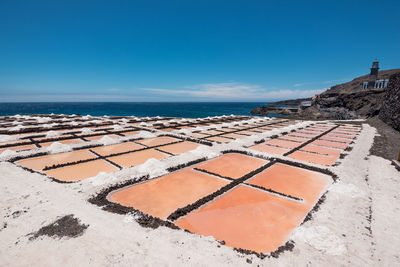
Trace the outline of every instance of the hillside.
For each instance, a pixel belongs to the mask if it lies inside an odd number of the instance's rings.
[[[345,119],[370,118],[378,115],[381,111],[381,109],[388,91],[392,92],[397,92],[399,87],[398,82],[394,82],[400,74],[400,69],[387,70],[379,71],[379,79],[390,79],[388,88],[366,89],[362,89],[362,83],[368,81],[370,75],[364,75],[356,78],[351,81],[333,86],[329,89],[317,96],[313,101],[311,107],[281,108],[275,106],[265,107],[259,107],[250,111],[254,114],[265,115],[272,113],[276,113],[286,115],[293,118],[304,119]],[[299,103],[299,100],[288,100],[280,102],[285,103]],[[398,124],[396,121],[388,123],[396,129]],[[393,117],[390,111],[386,111],[385,117]],[[396,100],[390,100],[395,103],[397,98],[392,98]]]
[[[363,75],[365,76],[358,77],[349,82],[333,86],[318,96],[313,103],[313,105],[309,110],[305,109],[302,113],[309,115],[323,113],[325,113],[323,117],[328,117],[335,116],[339,119],[362,118],[369,118],[378,115],[381,109],[387,90],[382,88],[362,90],[362,83],[368,81],[369,75]],[[400,73],[400,69],[394,69],[390,70],[379,71],[379,79],[388,79]],[[337,117],[337,112],[344,115]]]
[[[295,106],[300,105],[301,102],[306,101],[310,101],[313,99],[311,97],[307,98],[303,98],[291,100],[285,100],[274,102],[267,103],[270,105],[284,105]]]
[[[321,94],[339,93],[341,94],[359,92],[357,91],[362,91],[362,84],[363,82],[367,82],[369,77],[369,74],[367,74],[356,78],[349,82],[344,83],[333,86]],[[379,71],[379,79],[389,79],[390,76],[397,73],[400,73],[400,69],[393,69],[391,70],[387,70]]]

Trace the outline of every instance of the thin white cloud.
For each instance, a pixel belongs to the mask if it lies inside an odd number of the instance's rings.
[[[105,90],[108,92],[119,92],[122,90],[118,88],[110,88]]]
[[[307,85],[314,84],[312,83],[297,83],[292,86],[294,87],[301,87]]]
[[[24,94],[17,94],[1,95],[0,102],[49,102],[53,101],[78,102],[85,101],[83,102],[97,101],[106,102],[129,101],[133,102],[150,101],[265,101],[285,99],[293,99],[311,97],[324,91],[326,89],[314,89],[310,90],[292,89],[277,89],[272,86],[270,90],[257,85],[247,84],[235,82],[226,82],[224,83],[209,83],[190,86],[186,86],[181,89],[147,88],[141,88],[142,92],[140,94],[137,90],[135,95],[126,93],[126,90],[119,89],[113,90],[109,89],[109,93],[99,94],[34,94],[30,95]]]
[[[313,96],[324,91],[326,89],[300,90],[276,90],[270,91],[257,85],[243,84],[235,82],[231,82],[227,83],[202,84],[193,86],[187,86],[182,89],[172,89],[150,88],[144,88],[142,89],[157,94],[165,95],[188,96],[196,98],[206,98],[211,99],[216,98],[221,99],[244,100],[266,100],[277,99],[300,98]]]

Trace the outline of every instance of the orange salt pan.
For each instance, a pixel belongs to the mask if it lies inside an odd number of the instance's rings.
[[[315,135],[306,134],[302,132],[295,132],[291,133],[284,136],[290,136],[301,137],[310,139],[315,137]]]
[[[330,128],[318,127],[306,127],[308,128],[304,128],[303,130],[315,132],[324,132],[328,130]]]
[[[200,144],[192,142],[185,141],[183,142],[177,143],[160,147],[158,149],[162,151],[170,153],[176,155],[190,151],[195,149],[200,146]]]
[[[64,144],[75,144],[82,143],[84,142],[80,139],[68,139],[66,140],[55,141],[40,143],[41,148],[42,147],[46,147],[51,145],[56,142]]]
[[[182,228],[204,236],[212,236],[218,240],[225,241],[228,246],[250,250],[265,253],[274,251],[288,240],[291,232],[296,226],[300,224],[309,210],[306,205],[267,193],[267,192],[252,188],[242,185],[240,185],[208,204],[178,220],[175,224]]]
[[[330,166],[334,164],[335,162],[339,157],[339,155],[325,155],[315,154],[301,151],[297,151],[287,156],[294,159],[295,159],[313,163],[317,164]]]
[[[339,132],[333,132],[333,131],[329,133],[328,132],[327,136],[333,136],[342,138],[353,139],[357,136],[356,135],[343,133]]]
[[[311,144],[323,146],[334,148],[343,149],[347,148],[349,146],[345,143],[342,143],[330,141],[318,139],[318,140],[315,141],[311,143]]]
[[[131,151],[140,150],[138,149],[143,149],[144,147],[138,144],[130,142],[123,142],[125,143],[116,144],[112,145],[104,146],[93,148],[91,150],[100,155],[105,156]]]
[[[275,127],[274,127],[258,127],[260,128],[256,128],[264,132],[271,131],[269,130],[276,129]]]
[[[16,162],[19,165],[38,171],[40,171],[46,167],[54,165],[62,164],[79,161],[84,160],[97,158],[97,156],[87,150],[81,150],[77,151],[63,153],[30,158],[21,160]]]
[[[239,139],[247,137],[246,135],[242,135],[235,133],[227,133],[229,134],[225,134],[220,137],[226,137],[230,138]]]
[[[79,136],[88,135],[103,134],[107,134],[107,132],[105,131],[92,131],[94,132],[84,133],[78,133],[75,135]],[[89,128],[94,128],[92,127],[86,127]],[[76,129],[79,130],[81,129]],[[102,137],[101,135],[100,138]]]
[[[30,145],[15,146],[3,148],[0,148],[0,153],[6,150],[10,150],[17,151],[27,150],[37,148],[35,145],[32,144]]]
[[[158,159],[162,159],[168,156],[168,155],[153,149],[147,149],[145,150],[139,151],[121,155],[107,158],[108,159],[122,167],[126,168],[139,165],[142,164],[151,158]]]
[[[302,132],[300,133],[304,133],[309,134],[315,136],[320,135],[326,131],[321,131],[310,129],[304,129],[300,131]]]
[[[265,143],[265,144],[270,145],[282,147],[286,148],[290,148],[292,149],[297,147],[301,145],[301,143],[297,142],[290,141],[286,140],[278,139],[272,139],[266,142]]]
[[[205,131],[201,132],[201,133],[209,135],[216,135],[224,133],[221,131],[212,130],[209,130]]]
[[[235,153],[229,153],[223,155],[219,157],[194,166],[194,168],[200,169],[215,174],[235,179],[239,178],[253,171],[266,164],[268,161],[256,158],[241,154]]]
[[[122,135],[127,136],[131,135],[135,135],[139,133],[139,131],[128,131],[130,132],[125,132],[121,133]]]
[[[312,152],[325,155],[340,156],[341,152],[341,150],[320,146],[309,144],[301,148],[301,151]]]
[[[170,137],[154,137],[156,138],[151,138],[140,140],[134,141],[137,143],[148,146],[149,147],[158,146],[167,144],[180,141],[182,140],[176,138]]]
[[[262,132],[262,130],[255,128],[251,128],[253,129],[249,129],[245,131],[252,133],[253,134],[257,134]]]
[[[315,131],[324,132],[328,130],[334,128],[330,126],[326,127],[318,126],[312,126],[310,127],[304,128],[304,130],[310,130]]]
[[[229,128],[236,129],[246,129],[249,127],[247,126],[234,126]]]
[[[361,128],[357,127],[339,126],[337,129],[349,131],[360,132],[361,130]]]
[[[319,139],[324,140],[336,142],[339,142],[349,144],[353,141],[351,139],[341,138],[338,137],[325,135],[326,136],[323,136]]]
[[[42,172],[56,179],[61,181],[72,182],[82,180],[91,177],[95,176],[101,172],[107,172],[105,173],[113,172],[118,170],[118,168],[107,162],[103,160],[99,159],[100,160],[88,161],[90,162],[81,163],[69,166],[58,168],[50,170],[44,171]]]
[[[219,133],[226,132],[227,133],[235,131],[235,129],[227,128],[220,128],[217,130],[221,132]]]
[[[282,135],[284,136],[280,136],[279,139],[281,139],[291,141],[304,143],[305,142],[311,140],[311,138],[298,137],[294,136]]]
[[[179,208],[183,208],[189,204],[193,203],[199,199],[216,191],[228,183],[228,181],[203,173],[189,169],[186,169],[155,179],[139,184],[127,187],[109,194],[108,199],[113,202],[140,210],[145,213],[165,220],[169,215]]]
[[[264,188],[271,189],[277,192],[303,199],[305,200],[305,204],[311,209],[314,204],[319,198],[323,190],[328,184],[331,178],[327,175],[312,171],[279,163],[276,163],[270,167],[249,180],[248,179],[247,183],[264,187]]]
[[[198,133],[192,133],[188,134],[188,135],[195,138],[203,138],[207,136],[209,136],[204,134]]]
[[[236,132],[236,133],[246,135],[255,135],[259,133],[247,130],[243,130],[243,131]]]
[[[266,145],[264,144],[260,144],[256,145],[249,148],[255,150],[262,152],[270,153],[271,154],[282,155],[289,151],[290,151],[290,149],[279,147]]]
[[[95,136],[85,137],[86,140],[91,141],[95,140],[99,140],[105,136],[107,136],[111,138],[120,138],[120,136],[114,134],[111,134],[107,135],[101,135]]]
[[[311,136],[309,137],[314,137],[319,135],[322,133],[313,131],[308,131],[304,129],[301,130],[299,130],[295,132],[292,133],[295,134],[305,134]]]
[[[72,135],[68,134],[67,135],[63,135],[52,137],[46,137],[34,138],[33,137],[34,141],[38,141],[38,142],[49,139],[59,138],[63,138],[72,137]],[[55,142],[54,140],[53,142]]]
[[[225,138],[220,136],[213,136],[215,137],[210,137],[206,138],[206,140],[213,141],[221,143],[228,143],[233,141],[234,139]]]
[[[1,146],[6,145],[17,145],[23,143],[30,142],[30,140],[26,139],[24,140],[20,140],[5,142],[0,142],[0,144]]]

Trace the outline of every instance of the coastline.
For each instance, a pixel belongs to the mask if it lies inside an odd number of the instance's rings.
[[[127,116],[152,117],[156,116],[175,117],[195,118],[213,116],[218,116],[234,114],[237,115],[252,116],[249,111],[258,106],[264,104],[264,102],[175,102],[85,102],[47,102],[39,103],[0,103],[0,116],[24,115],[39,114],[65,114],[69,115],[78,114],[85,115],[89,114],[93,116]]]

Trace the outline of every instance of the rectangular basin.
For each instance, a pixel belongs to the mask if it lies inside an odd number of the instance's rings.
[[[12,147],[0,148],[0,153],[1,153],[6,150],[20,151],[24,150],[28,150],[32,149],[37,148],[34,144],[30,144],[30,145],[13,146]]]
[[[309,144],[301,148],[301,151],[311,152],[324,155],[330,155],[339,157],[342,151],[337,149],[320,146],[311,144]]]
[[[271,154],[282,155],[291,150],[287,148],[285,148],[274,146],[267,145],[263,143],[262,144],[258,144],[254,146],[253,146],[249,148],[257,151],[269,153]]]
[[[162,151],[170,153],[176,155],[184,153],[195,149],[201,145],[197,143],[186,141],[178,143],[162,146],[158,148],[158,149]]]
[[[288,157],[298,160],[309,162],[322,165],[330,166],[334,164],[339,157],[339,155],[326,155],[311,153],[306,152],[302,151],[295,151],[295,152],[289,155]]]
[[[318,139],[311,143],[312,144],[322,146],[334,148],[341,149],[346,149],[348,146],[348,144],[344,143],[337,142],[325,140]]]
[[[91,177],[95,176],[101,172],[107,172],[105,173],[113,172],[118,170],[118,168],[104,160],[98,159],[100,160],[96,160],[63,167],[45,171],[42,172],[58,180],[68,182],[73,182],[82,180]]]
[[[234,139],[225,138],[221,136],[213,136],[215,137],[210,137],[206,138],[206,140],[222,143],[228,143],[233,141]]]
[[[301,143],[297,142],[280,139],[272,139],[270,140],[265,142],[265,144],[275,146],[292,149],[297,147],[301,145]]]
[[[176,138],[164,136],[165,137],[158,137],[145,139],[134,141],[137,143],[150,147],[158,146],[167,144],[180,141],[182,140]]]
[[[75,151],[50,155],[43,156],[25,159],[15,162],[19,165],[38,171],[40,171],[47,167],[54,165],[69,163],[84,160],[97,158],[97,156],[92,153],[88,150],[79,150]]]
[[[248,184],[251,184],[264,187],[264,188],[271,189],[277,192],[303,199],[305,204],[311,209],[320,197],[321,193],[331,181],[330,176],[316,172],[280,163],[276,163],[247,181]]]
[[[148,159],[152,158],[160,160],[161,159],[168,157],[168,155],[153,149],[147,149],[141,151],[133,152],[121,155],[109,157],[107,159],[113,162],[122,167],[127,168],[139,165],[145,163]]]
[[[241,154],[235,153],[229,153],[221,156],[217,158],[195,165],[194,168],[200,169],[215,174],[225,177],[236,179],[241,177],[251,172],[268,163],[268,161],[253,157]]]
[[[288,239],[293,229],[301,223],[309,210],[307,206],[301,203],[273,195],[261,190],[248,187],[249,186],[239,185],[215,200],[190,213],[184,217],[176,221],[175,224],[182,228],[204,236],[212,236],[218,240],[223,241],[229,246],[254,251],[261,253],[266,253],[274,251],[285,243]]]
[[[126,142],[118,144],[103,146],[90,149],[100,155],[105,156],[132,151],[139,150],[144,148],[144,146],[131,142]]]
[[[112,192],[108,195],[108,199],[112,202],[137,209],[145,213],[165,220],[168,216],[176,210],[184,207],[216,191],[228,183],[226,180],[190,169],[185,169],[161,177],[138,184],[126,187],[116,191]]]
[[[85,137],[86,140],[90,141],[99,140],[105,136],[107,136],[111,138],[121,138],[121,136],[114,134],[110,134],[108,135],[103,135],[93,136]]]
[[[76,138],[77,139],[71,139],[56,141],[40,143],[40,146],[43,147],[47,147],[52,145],[53,143],[57,142],[63,144],[76,144],[83,143],[84,141],[80,139]]]

